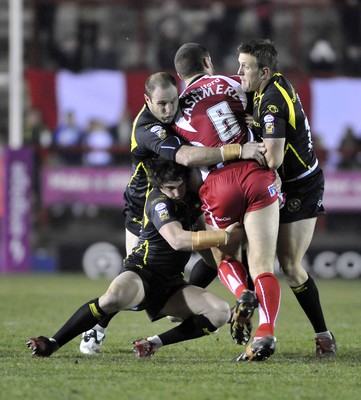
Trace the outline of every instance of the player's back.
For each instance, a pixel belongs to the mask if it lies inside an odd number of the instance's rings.
[[[244,144],[248,139],[248,131],[245,119],[245,111],[247,104],[247,99],[246,95],[241,88],[240,80],[238,76],[229,77],[221,75],[204,75],[193,82],[184,90],[180,97],[180,106],[184,115],[176,121],[175,129],[179,135],[191,143],[199,146],[218,147],[225,144],[234,143]]]

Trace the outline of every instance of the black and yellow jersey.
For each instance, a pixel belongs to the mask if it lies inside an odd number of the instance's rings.
[[[175,135],[170,124],[165,124],[159,121],[149,110],[145,104],[134,121],[132,129],[131,142],[132,175],[126,189],[124,196],[126,204],[126,212],[130,211],[133,217],[141,220],[142,218],[146,194],[149,189],[148,182],[148,174],[146,164],[147,160],[160,156],[169,160],[175,161],[175,157],[178,150],[185,142]]]
[[[172,248],[159,232],[161,227],[173,221],[180,221],[184,230],[192,230],[197,221],[198,217],[202,214],[201,207],[201,203],[198,197],[192,192],[187,191],[183,201],[175,201],[169,198],[158,189],[153,189],[147,194],[139,240],[137,246],[133,249],[131,254],[125,259],[125,267],[128,264],[133,265],[153,271],[159,275],[170,277],[183,273],[184,268],[190,257],[192,251],[177,251]]]
[[[298,180],[319,170],[318,161],[313,146],[310,127],[298,95],[290,82],[279,73],[275,73],[274,75],[260,95],[255,93],[254,98],[253,121],[253,129],[256,140],[262,140],[262,138],[285,138],[284,159],[283,163],[278,170],[280,176],[283,182]]]

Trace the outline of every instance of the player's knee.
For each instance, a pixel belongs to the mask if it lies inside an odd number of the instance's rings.
[[[302,284],[307,278],[307,272],[300,262],[296,262],[282,263],[280,261],[280,269],[283,273],[287,282],[290,286],[295,286],[299,284]]]
[[[99,303],[101,307],[107,314],[119,311],[120,310],[120,306],[119,297],[114,291],[108,289],[108,291],[99,299]]]
[[[208,317],[212,324],[217,328],[219,328],[223,326],[229,321],[230,317],[230,309],[229,305],[226,301],[222,300],[220,300],[212,304],[212,308],[209,313]]]

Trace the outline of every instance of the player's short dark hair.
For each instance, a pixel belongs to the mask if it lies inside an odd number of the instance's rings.
[[[157,188],[161,187],[164,183],[174,181],[182,180],[186,182],[188,181],[190,174],[190,169],[173,161],[161,158],[156,158],[148,160],[147,161],[148,179],[152,187],[156,187]]]
[[[175,77],[168,73],[164,72],[158,72],[149,76],[146,81],[145,86],[145,94],[149,97],[151,98],[151,95],[156,88],[158,87],[162,89],[166,89],[170,86],[175,86],[177,89],[177,82],[175,78]]]
[[[268,39],[257,39],[242,43],[237,47],[238,54],[242,53],[249,54],[255,57],[259,68],[268,67],[272,72],[276,72],[278,68],[278,53],[275,47],[273,42]]]
[[[181,46],[176,53],[174,60],[175,69],[180,76],[184,79],[188,78],[197,74],[204,72],[204,65],[203,61],[205,57],[210,57],[209,51],[202,45],[197,43],[186,43]]]

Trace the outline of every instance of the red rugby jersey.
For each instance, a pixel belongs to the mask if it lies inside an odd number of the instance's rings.
[[[180,105],[183,114],[175,123],[174,128],[180,136],[192,144],[197,146],[218,147],[231,143],[238,143],[243,144],[248,141],[248,129],[245,120],[245,111],[247,104],[247,99],[246,94],[242,90],[239,76],[235,76],[229,77],[221,75],[203,75],[192,82],[183,92],[180,96]]]

